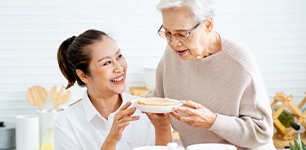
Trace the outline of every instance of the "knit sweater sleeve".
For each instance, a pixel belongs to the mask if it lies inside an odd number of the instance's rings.
[[[212,127],[209,129],[231,143],[232,143],[238,146],[244,147],[253,148],[266,144],[272,139],[272,134],[273,128],[272,130],[271,113],[266,110],[270,110],[265,105],[262,98],[255,90],[253,81],[245,90],[241,99],[242,99],[240,107],[241,109],[238,117],[219,114],[217,114],[217,118],[214,123]]]
[[[245,51],[239,53],[245,55],[240,55],[236,53],[228,52],[224,52],[226,53],[235,59],[238,63],[242,65],[249,74],[250,78],[249,82],[243,91],[242,98],[241,96],[239,115],[238,117],[234,117],[225,115],[218,114],[215,122],[211,128],[209,129],[231,143],[242,147],[246,147],[253,148],[266,144],[271,141],[273,133],[273,129],[272,112],[270,106],[269,100],[266,91],[265,85],[257,67],[255,59],[249,51],[246,51],[246,48],[241,45],[223,45],[229,49],[238,49],[242,49]],[[223,132],[226,124],[226,130],[230,132]]]

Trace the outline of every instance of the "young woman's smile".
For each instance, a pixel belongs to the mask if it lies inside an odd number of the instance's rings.
[[[124,74],[121,75],[113,79],[111,79],[111,82],[115,84],[119,85],[125,82],[124,78]]]

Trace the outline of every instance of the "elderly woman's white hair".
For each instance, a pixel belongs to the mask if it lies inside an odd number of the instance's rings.
[[[215,5],[213,1],[211,0],[160,0],[160,1],[156,6],[158,10],[162,12],[165,9],[179,7],[183,7],[183,6],[187,7],[193,12],[194,16],[197,21],[203,21],[208,17],[214,17],[215,15]]]

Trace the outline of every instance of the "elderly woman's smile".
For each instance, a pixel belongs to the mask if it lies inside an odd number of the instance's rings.
[[[189,51],[187,49],[185,50],[176,50],[176,51],[179,56],[183,56]]]

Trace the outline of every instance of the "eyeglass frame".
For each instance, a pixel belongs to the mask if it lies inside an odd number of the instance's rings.
[[[195,30],[200,26],[202,22],[200,22],[198,23],[185,34],[175,33],[173,34],[171,33],[169,38],[167,38],[166,33],[165,31],[161,31],[162,28],[164,28],[163,25],[161,25],[157,32],[159,36],[169,41],[172,41],[173,36],[174,37],[181,42],[186,41],[193,32]],[[184,37],[183,41],[182,39],[178,39],[177,37],[179,36],[177,35]],[[161,32],[164,32],[164,35],[161,34]],[[177,36],[175,36],[176,34]]]

